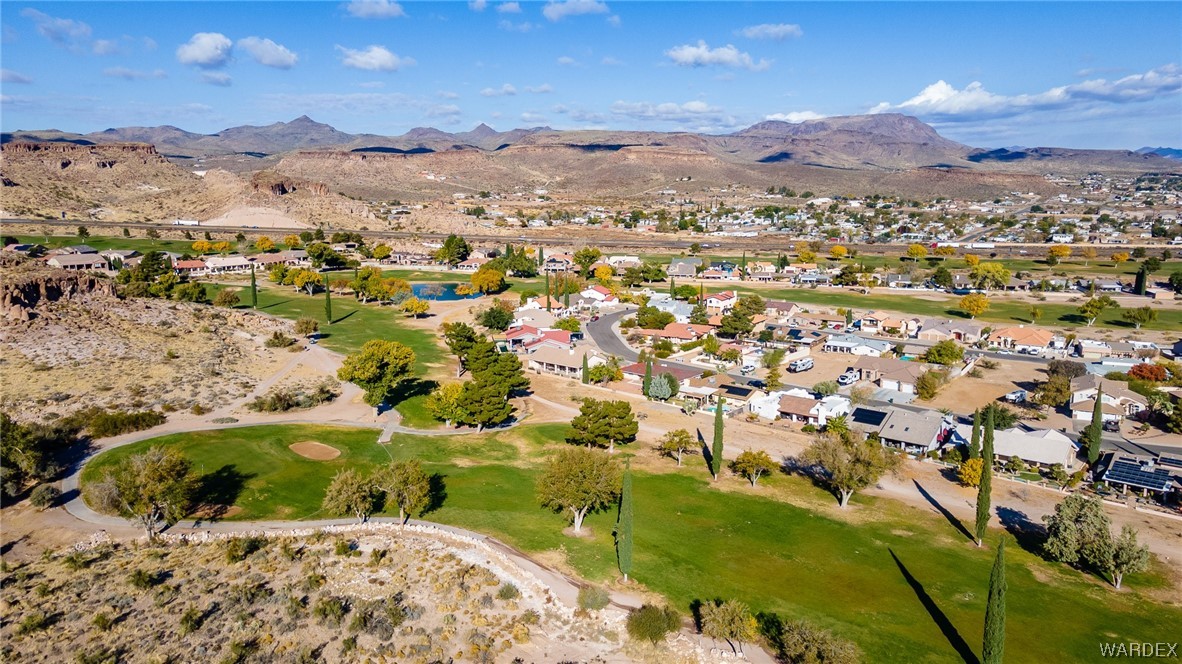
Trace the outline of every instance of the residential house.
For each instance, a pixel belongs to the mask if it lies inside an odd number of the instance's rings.
[[[207,274],[218,274],[248,272],[253,264],[249,259],[239,255],[232,255],[228,256],[212,256],[206,260]]]
[[[779,320],[789,320],[802,311],[801,307],[796,303],[777,300],[765,300],[765,315],[772,319]]]
[[[887,274],[886,284],[889,288],[904,289],[909,289],[915,287],[910,274]]]
[[[1047,330],[1035,327],[1028,327],[1023,325],[994,330],[988,337],[991,343],[1000,347],[1021,352],[1040,352],[1050,347],[1054,338],[1054,334]]]
[[[730,377],[724,374],[718,374],[706,377],[694,377],[685,381],[681,389],[683,393],[687,395],[708,394],[708,398],[700,402],[700,407],[716,402],[719,397],[724,397],[729,406],[746,408],[751,401],[765,396],[765,392],[749,385],[735,383]],[[658,372],[654,365],[654,375]]]
[[[3,246],[3,251],[29,256],[39,256],[45,252],[45,247],[39,244],[19,243],[16,243]]]
[[[692,278],[696,276],[698,266],[702,265],[702,260],[698,258],[682,258],[672,260],[667,268],[667,275],[670,277],[675,277]]]
[[[205,274],[207,271],[207,265],[204,260],[197,259],[193,260],[178,260],[173,265],[174,272],[179,276],[196,276]]]
[[[698,274],[698,278],[705,280],[730,280],[734,279],[733,273],[715,269],[709,268]]]
[[[63,254],[50,257],[47,261],[47,264],[52,267],[68,270],[78,271],[89,270],[108,270],[108,264],[107,259],[95,253]]]
[[[606,358],[591,346],[586,344],[563,349],[548,346],[539,349],[535,352],[527,356],[527,368],[535,373],[555,375],[571,378],[581,379],[583,362],[586,357],[588,369],[607,363]]]
[[[736,292],[727,290],[707,295],[704,301],[704,305],[708,313],[725,315],[731,311],[737,301]]]
[[[638,256],[630,255],[614,255],[606,257],[605,262],[616,270],[621,271],[631,267],[638,267],[644,265]]]
[[[807,330],[780,323],[767,323],[764,328],[771,332],[773,342],[779,342],[808,347],[821,348],[830,335],[824,332],[813,330]]]
[[[1033,429],[1013,428],[994,431],[994,452],[997,459],[1004,461],[1016,456],[1029,465],[1048,469],[1058,463],[1071,473],[1078,466],[1077,457],[1078,446],[1065,434],[1049,429]],[[971,440],[972,428],[971,424],[957,424],[949,444],[967,446]]]
[[[598,302],[614,301],[615,297],[610,288],[597,284],[586,289],[579,293],[580,297]]]
[[[514,315],[514,319],[510,329],[527,325],[539,329],[553,328],[554,323],[561,317],[555,313],[548,312],[543,308],[523,308],[515,309]]]
[[[820,399],[806,398],[786,394],[782,396],[778,405],[778,414],[784,420],[809,424],[819,427],[825,426],[829,419],[849,414],[851,403],[847,397],[836,395],[828,396]]]
[[[652,297],[649,301],[648,305],[660,311],[672,314],[678,323],[687,323],[693,311],[694,306],[687,302],[673,299],[666,294],[659,294]]]
[[[860,356],[879,357],[892,351],[894,345],[884,340],[868,339],[852,335],[835,335],[826,340],[822,348],[823,352],[836,353],[845,353]]]
[[[672,374],[679,383],[683,385],[691,379],[701,375],[704,370],[693,367],[662,361],[654,361],[652,368],[652,376],[668,373]],[[646,362],[637,362],[621,368],[625,378],[636,382],[642,381],[646,371]]]
[[[825,313],[818,313],[800,312],[791,316],[788,321],[791,324],[800,327],[841,330],[845,327],[846,317],[842,315]]]
[[[1154,456],[1133,454],[1119,450],[1108,457],[1102,479],[1111,485],[1121,487],[1123,493],[1131,488],[1147,496],[1152,493],[1163,499],[1182,491],[1182,455],[1164,453]]]
[[[530,354],[534,353],[543,348],[554,348],[564,350],[569,350],[573,345],[574,334],[565,330],[549,329],[551,330],[541,330],[537,336],[533,339],[524,341],[520,346],[525,353]]]
[[[873,382],[883,388],[910,394],[916,393],[915,385],[919,378],[928,369],[926,364],[885,357],[864,356],[859,358],[852,368],[860,373],[860,380]]]
[[[981,340],[985,326],[972,321],[953,321],[949,320],[939,321],[933,319],[924,322],[915,337],[920,340],[937,342],[947,340],[952,340],[967,344],[973,344]]]
[[[1120,421],[1127,417],[1135,416],[1147,409],[1148,403],[1145,397],[1129,390],[1126,383],[1107,379],[1093,374],[1088,374],[1071,380],[1071,398],[1069,405],[1073,419],[1081,421],[1091,420],[1095,404],[1096,395],[1099,390],[1102,394],[1101,402],[1102,420],[1107,421]]]
[[[455,267],[456,270],[470,272],[474,272],[478,271],[480,267],[489,262],[490,259],[482,257],[469,257],[469,258],[459,263]]]
[[[54,253],[79,255],[90,254],[97,254],[98,250],[90,245],[82,244],[74,245],[66,246],[56,250]]]
[[[910,454],[923,455],[935,450],[945,443],[953,426],[949,419],[937,411],[915,411],[894,407],[890,407],[878,430],[880,440],[883,445],[898,448]]]
[[[121,266],[125,265],[128,260],[135,257],[140,256],[140,252],[132,249],[110,249],[99,252],[99,255],[106,259],[112,266],[116,265]]]
[[[518,308],[518,311],[525,310],[542,310],[557,314],[562,314],[565,310],[563,302],[560,298],[545,295],[532,298]]]
[[[570,255],[562,254],[553,254],[545,257],[542,266],[542,272],[549,273],[554,273],[567,272],[573,269],[574,265],[573,259]]]

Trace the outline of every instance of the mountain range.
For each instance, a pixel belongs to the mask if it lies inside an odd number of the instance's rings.
[[[482,123],[471,131],[452,133],[429,127],[415,128],[399,136],[347,133],[305,116],[268,125],[231,127],[213,134],[198,134],[172,126],[112,128],[86,135],[53,130],[19,131],[0,135],[0,142],[63,142],[82,146],[112,143],[149,143],[174,160],[225,155],[243,155],[260,158],[299,151],[324,151],[410,155],[470,151],[496,153],[510,148],[539,150],[562,148],[561,152],[594,153],[627,151],[662,152],[672,157],[693,155],[708,156],[728,164],[754,167],[771,164],[848,170],[891,171],[925,168],[1024,173],[1108,171],[1176,171],[1179,150],[1147,147],[1137,151],[1068,149],[1047,147],[989,150],[968,146],[940,136],[932,127],[915,118],[895,113],[824,118],[796,123],[766,121],[730,134],[596,130],[555,130],[548,127],[521,128],[500,132]]]

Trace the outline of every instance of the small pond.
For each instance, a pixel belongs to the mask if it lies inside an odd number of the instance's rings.
[[[431,301],[451,301],[478,298],[479,294],[463,296],[456,293],[456,288],[461,284],[455,283],[447,283],[431,282],[429,283],[418,283],[412,285],[413,295],[418,298]]]

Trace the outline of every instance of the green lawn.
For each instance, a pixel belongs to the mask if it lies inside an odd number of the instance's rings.
[[[776,476],[761,490],[721,491],[707,480],[699,458],[691,458],[681,472],[637,473],[635,481],[636,530],[635,577],[686,612],[693,601],[740,597],[754,608],[810,620],[858,643],[870,661],[957,662],[959,648],[978,653],[992,550],[973,547],[943,519],[890,501],[856,496],[854,524],[765,496],[773,493],[815,500],[822,492],[800,478]],[[570,564],[588,579],[600,581],[616,577],[612,534],[615,513],[592,514],[586,521],[594,536],[578,540],[561,535],[565,519],[537,507],[533,493],[537,464],[547,443],[563,439],[567,425],[538,425],[486,436],[398,437],[387,448],[375,445],[376,431],[314,426],[256,427],[174,435],[113,450],[96,458],[83,472],[83,484],[94,480],[110,463],[155,444],[178,445],[205,473],[219,471],[226,484],[243,483],[234,502],[245,510],[238,518],[319,518],[319,500],[333,473],[344,467],[367,468],[391,458],[419,458],[445,481],[446,497],[426,518],[488,533],[529,552],[563,549]],[[1157,642],[1177,630],[1182,610],[1151,601],[1143,592],[1168,583],[1160,572],[1129,578],[1127,591],[1115,592],[1089,576],[1041,560],[1009,540],[1007,662],[1090,661],[1102,640]],[[297,457],[286,446],[305,439],[330,444],[344,452],[334,461],[316,462]]]
[[[374,339],[395,340],[407,345],[416,353],[421,375],[424,366],[441,367],[445,361],[444,350],[435,335],[426,330],[409,327],[405,316],[395,308],[370,303],[363,304],[349,296],[333,296],[332,311],[335,322],[331,325],[325,325],[324,293],[309,296],[290,287],[276,286],[267,282],[265,275],[259,275],[257,280],[259,285],[258,296],[259,311],[293,320],[309,316],[320,322],[321,343],[333,350],[344,353],[356,352],[367,341]],[[249,288],[239,288],[240,307],[249,307]],[[206,287],[211,301],[218,291],[231,286],[209,283]]]
[[[17,237],[19,242],[26,243],[39,244],[49,249],[81,244],[86,244],[100,251],[111,249],[133,249],[143,253],[150,251],[164,251],[176,253],[192,252],[191,246],[193,241],[183,240],[155,240],[147,238],[129,238],[92,236],[87,238],[81,238],[76,235],[65,236],[26,235]],[[202,240],[202,235],[198,233],[194,238]]]
[[[735,290],[742,294],[756,294],[769,299],[780,299],[802,303],[861,309],[884,309],[914,315],[954,318],[968,318],[965,313],[957,309],[958,298],[953,297],[936,301],[905,294],[887,295],[876,293],[871,297],[849,291],[834,289],[783,288],[753,288],[735,285],[727,281],[726,288]],[[1029,312],[1031,304],[990,298],[990,309],[978,317],[979,320],[1008,323],[1031,323]],[[1040,302],[1036,306],[1043,311],[1039,325],[1081,327],[1087,322],[1078,312],[1078,305]],[[1172,330],[1182,328],[1182,308],[1157,308],[1159,318],[1155,322],[1144,325],[1143,329]],[[1107,310],[1094,326],[1133,330],[1134,326],[1120,318],[1121,311]],[[717,291],[722,287],[715,285],[706,292]],[[1081,296],[1080,305],[1085,300]]]

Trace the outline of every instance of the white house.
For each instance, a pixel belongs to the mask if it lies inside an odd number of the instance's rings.
[[[734,292],[729,290],[707,295],[704,301],[704,305],[709,313],[720,314],[726,315],[734,308],[737,298]]]
[[[1103,421],[1120,421],[1127,417],[1135,416],[1148,408],[1148,403],[1145,397],[1128,389],[1125,383],[1106,379],[1095,374],[1088,374],[1071,380],[1072,395],[1069,405],[1073,419],[1081,421],[1091,420],[1094,408],[1097,391],[1101,391],[1101,411]]]
[[[239,272],[249,272],[253,263],[245,257],[236,255],[229,256],[212,256],[205,260],[208,274],[217,274]]]
[[[830,337],[822,348],[823,352],[838,353],[845,353],[860,356],[880,357],[893,349],[893,345],[887,341],[872,339],[866,339],[852,335],[838,335]]]
[[[1007,461],[1010,457],[1016,456],[1028,464],[1048,468],[1056,464],[1062,464],[1068,472],[1072,472],[1078,465],[1076,455],[1077,447],[1071,439],[1062,433],[1047,429],[1026,430],[1015,427],[1008,429],[995,431],[994,440],[994,452],[996,457]],[[958,424],[949,443],[967,446],[971,440],[972,426],[968,424]]]

